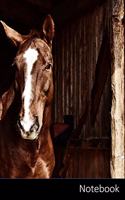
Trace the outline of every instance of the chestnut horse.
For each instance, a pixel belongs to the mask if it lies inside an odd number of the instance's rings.
[[[54,22],[49,14],[44,21],[42,29],[40,33],[35,32],[31,31],[29,35],[22,35],[1,21],[6,35],[16,46],[18,50],[16,56],[14,60],[13,67],[15,67],[15,79],[10,87],[0,98],[0,178],[50,178],[52,174],[55,164],[55,159],[52,141],[50,133],[51,113],[51,104],[53,96],[53,81],[52,68],[53,64],[52,51],[52,42],[54,35]]]

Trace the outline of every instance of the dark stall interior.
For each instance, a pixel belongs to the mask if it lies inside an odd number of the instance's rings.
[[[53,177],[72,178],[110,178],[110,148],[111,126],[110,128],[111,95],[110,64],[111,66],[110,55],[110,38],[111,30],[110,26],[111,22],[110,1],[102,0],[80,0],[76,1],[65,0],[61,1],[53,0],[48,0],[44,1],[38,0],[1,0],[0,13],[0,19],[13,28],[22,34],[27,34],[32,29],[40,30],[44,19],[46,15],[51,14],[55,23],[55,37],[53,42],[54,74],[54,96],[52,122],[52,136],[55,150],[56,160],[56,165]],[[14,78],[14,69],[12,65],[14,57],[16,53],[16,49],[10,41],[6,37],[2,27],[0,24],[0,94],[2,95],[4,91],[6,91]]]

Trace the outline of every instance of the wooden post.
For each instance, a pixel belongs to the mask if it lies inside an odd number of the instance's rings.
[[[124,101],[125,89],[124,84],[125,80],[124,73],[124,28],[123,20],[124,16],[124,0],[112,0],[112,67],[111,72],[112,72],[111,76],[112,98],[111,121],[111,127],[112,145],[111,166],[111,177],[114,178],[124,178],[125,176],[125,162],[124,164],[125,158],[125,153],[124,149],[125,139],[125,127],[124,123],[125,123],[124,119],[125,109]]]

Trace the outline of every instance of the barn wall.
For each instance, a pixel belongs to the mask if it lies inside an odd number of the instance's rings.
[[[112,137],[112,146],[111,167],[111,174],[112,178],[125,178],[125,126],[125,109],[124,105],[125,101],[125,47],[124,33],[125,35],[124,28],[124,22],[123,24],[124,16],[124,7],[125,1],[123,0],[119,0],[117,1],[112,1],[112,53],[112,68],[111,66],[112,72],[112,78],[111,76],[112,84],[112,102],[111,117]]]
[[[110,135],[110,116],[111,102],[110,79],[110,72],[108,73],[105,86],[100,100],[95,122],[93,126],[91,126],[91,119],[92,91],[95,80],[96,65],[98,58],[102,42],[105,25],[110,25],[110,7],[105,3],[102,7],[97,7],[95,11],[79,18],[73,21],[67,25],[62,27],[62,29],[56,31],[56,35],[53,52],[54,54],[54,82],[55,86],[54,103],[54,122],[63,122],[63,115],[73,115],[74,117],[75,127],[77,127],[80,117],[85,113],[86,119],[82,132],[85,138],[88,137],[106,137]],[[100,67],[105,68],[105,65]]]
[[[87,148],[89,149],[83,148],[71,148],[71,149],[74,153],[70,161],[70,162],[66,175],[67,178],[109,178],[110,176],[110,165],[109,160],[110,158],[109,149],[103,148]]]

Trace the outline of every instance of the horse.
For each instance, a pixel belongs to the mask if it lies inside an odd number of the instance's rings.
[[[50,132],[51,120],[51,111],[53,95],[53,68],[52,43],[55,32],[55,26],[51,15],[47,15],[44,21],[40,32],[32,31],[27,35],[23,35],[9,26],[4,21],[0,21],[7,37],[16,46],[17,50],[12,66],[15,70],[15,77],[8,89],[4,92],[0,98],[0,178],[51,178],[55,164],[55,158],[53,144]]]

